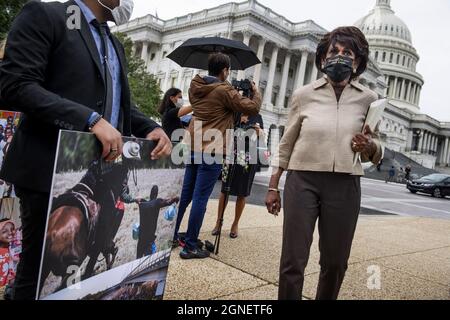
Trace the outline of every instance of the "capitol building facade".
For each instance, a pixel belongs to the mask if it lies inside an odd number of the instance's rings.
[[[323,76],[314,63],[316,49],[320,39],[328,31],[311,20],[294,23],[254,0],[238,3],[230,3],[168,20],[162,20],[152,15],[140,17],[116,28],[112,31],[125,33],[134,43],[133,52],[145,62],[148,71],[156,76],[163,92],[171,87],[179,87],[187,98],[190,81],[198,73],[203,76],[207,71],[183,68],[168,59],[167,55],[189,38],[218,36],[242,41],[253,49],[262,63],[245,71],[232,72],[231,78],[236,79],[248,78],[258,84],[263,96],[262,114],[266,131],[270,142],[273,132],[283,134],[289,110],[290,97],[296,89]],[[371,58],[367,71],[360,78],[361,83],[379,94],[380,98],[387,97],[390,101],[380,126],[381,137],[384,147],[404,154],[423,165],[430,168],[450,166],[450,122],[441,122],[420,112],[420,95],[425,79],[415,70],[420,58],[412,43],[412,35],[404,22],[396,16],[390,5],[391,0],[376,0],[375,8],[364,17],[355,23],[365,34],[370,44]]]

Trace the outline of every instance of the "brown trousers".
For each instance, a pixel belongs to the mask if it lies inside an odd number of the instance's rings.
[[[288,171],[284,192],[284,216],[283,239],[279,284],[279,300],[301,300],[304,280],[304,271],[308,262],[315,226],[318,218],[320,261],[321,270],[317,289],[316,300],[336,300],[348,265],[352,243],[360,209],[361,195],[360,177],[346,174],[322,172]]]

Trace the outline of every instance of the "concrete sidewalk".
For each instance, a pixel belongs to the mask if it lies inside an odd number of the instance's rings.
[[[347,273],[339,299],[374,299],[378,300],[405,299],[450,299],[450,221],[433,219],[392,216],[360,216]],[[240,226],[238,239],[230,239],[228,235],[234,214],[234,203],[230,202],[225,215],[225,223],[219,255],[205,260],[181,260],[178,255],[179,249],[174,250],[170,264],[165,299],[183,300],[202,299],[276,299],[279,263],[282,237],[282,214],[277,218],[269,215],[263,207],[247,205]],[[305,285],[303,294],[305,299],[314,299],[320,268],[318,264],[319,254],[316,233],[311,252],[310,261],[306,271]],[[214,226],[217,209],[217,200],[210,200],[201,238],[214,242],[210,232]],[[367,284],[378,269],[380,273],[380,289],[369,289]]]

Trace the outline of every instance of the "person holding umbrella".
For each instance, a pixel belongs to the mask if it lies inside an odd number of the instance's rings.
[[[204,77],[197,75],[193,80],[190,87],[189,96],[194,113],[193,118],[189,126],[191,157],[191,164],[187,163],[176,226],[175,240],[178,240],[178,233],[183,216],[188,206],[192,201],[192,208],[190,214],[184,247],[180,254],[182,259],[205,258],[209,257],[209,252],[198,247],[198,237],[203,221],[208,200],[219,177],[222,167],[222,161],[218,162],[217,159],[223,159],[222,155],[226,154],[226,146],[223,142],[227,129],[233,129],[235,113],[241,113],[249,115],[255,115],[259,113],[262,97],[253,83],[253,98],[248,98],[243,96],[226,81],[230,73],[231,61],[228,55],[221,53],[211,53],[208,59],[208,75]],[[207,140],[208,131],[223,135],[218,139]],[[201,141],[194,140],[201,136]]]

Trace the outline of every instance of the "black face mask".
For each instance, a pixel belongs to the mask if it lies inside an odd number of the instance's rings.
[[[326,60],[326,63],[322,71],[324,73],[334,82],[338,83],[343,81],[347,79],[352,75],[353,67],[353,59],[346,57],[338,55],[338,56]]]

